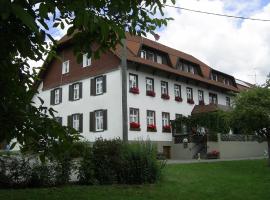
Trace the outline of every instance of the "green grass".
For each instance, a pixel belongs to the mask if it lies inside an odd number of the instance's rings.
[[[211,163],[185,164],[180,164],[168,165],[165,169],[163,179],[158,183],[153,185],[131,186],[123,186],[119,185],[109,186],[67,186],[58,188],[32,189],[4,190],[0,190],[0,199],[19,200],[31,200],[35,199],[42,200],[54,200],[58,199],[71,200],[77,199],[84,200],[89,199],[136,200],[149,200],[153,199],[168,200],[182,199],[193,200],[224,200],[226,199],[231,200],[240,199],[247,200],[251,199],[266,200],[270,200],[270,168],[267,167],[266,160],[254,160],[252,161],[234,161]]]

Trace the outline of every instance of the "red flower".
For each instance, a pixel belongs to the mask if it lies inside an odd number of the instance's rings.
[[[162,99],[169,100],[170,98],[171,97],[167,94],[162,94],[161,97]]]
[[[170,125],[167,125],[163,126],[163,132],[171,132],[171,126]]]
[[[136,122],[131,122],[130,124],[130,128],[132,128],[136,129],[140,128],[140,124]]]
[[[147,96],[150,96],[155,97],[155,92],[153,91],[148,91],[146,92]]]
[[[175,101],[180,102],[182,102],[182,98],[177,96],[175,97]]]
[[[132,87],[132,89],[131,87],[129,91],[134,94],[139,94],[139,88],[137,87]]]
[[[147,126],[147,129],[151,130],[156,131],[156,125],[155,124],[151,124]]]
[[[214,150],[210,152],[212,153],[210,154],[217,156],[219,155],[219,151],[215,150]]]
[[[192,104],[194,104],[194,100],[192,99],[187,99],[187,103]]]
[[[199,103],[199,105],[205,105],[204,101],[202,100],[200,100]]]

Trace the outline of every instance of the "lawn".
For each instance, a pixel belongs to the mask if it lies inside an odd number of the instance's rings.
[[[38,189],[1,190],[0,191],[0,199],[17,200],[53,200],[57,199],[72,200],[96,199],[135,200],[163,199],[172,200],[176,199],[201,200],[224,200],[226,199],[231,200],[240,199],[247,200],[251,199],[270,200],[270,168],[267,167],[266,160],[254,160],[252,161],[232,161],[212,163],[180,164],[169,165],[165,168],[163,178],[159,183],[153,185],[133,186],[123,186],[119,185],[109,186],[67,186],[58,188]]]

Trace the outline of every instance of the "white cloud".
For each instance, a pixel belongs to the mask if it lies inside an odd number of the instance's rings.
[[[196,57],[212,67],[216,69],[232,75],[240,79],[254,83],[254,74],[254,68],[256,68],[257,78],[257,83],[264,83],[267,74],[270,72],[270,22],[264,22],[245,20],[238,20],[230,18],[194,13],[182,10],[171,8],[166,8],[166,16],[174,17],[174,21],[169,22],[168,26],[158,32],[161,37],[159,42],[190,54]],[[249,17],[256,18],[270,19],[270,3],[262,8],[260,0],[244,1],[243,0],[237,1],[229,0],[225,1],[219,0],[179,0],[175,5],[187,8],[204,11],[218,13],[237,15],[241,14]]]

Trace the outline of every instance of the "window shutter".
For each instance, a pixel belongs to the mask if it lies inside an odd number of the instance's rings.
[[[106,84],[107,80],[106,82],[106,76],[104,74],[103,79],[103,93],[106,93],[107,87],[107,82]]]
[[[96,82],[94,78],[92,79],[91,80],[90,91],[91,89],[90,93],[93,97],[94,96],[96,95]]]
[[[51,96],[50,100],[50,104],[53,105],[54,105],[55,99],[55,90],[51,90],[51,94],[50,98]]]
[[[72,128],[73,128],[72,124],[73,126],[73,119],[71,114],[69,117],[68,115],[68,121],[67,125]]]
[[[106,130],[107,130],[107,125],[108,127],[107,122],[107,110],[103,110],[103,129]]]
[[[79,85],[79,98],[82,98],[82,82],[80,82]]]
[[[62,103],[62,88],[59,88],[59,93],[60,97],[59,98],[59,102]]]
[[[59,117],[59,122],[62,126],[63,124],[63,122],[62,117]]]
[[[73,89],[73,85],[69,85],[69,100],[72,101],[73,101],[73,95],[74,97],[73,92],[74,94]]]
[[[94,112],[90,112],[89,119],[90,120],[89,123],[90,131],[93,132],[95,131],[95,117]]]
[[[81,132],[82,134],[83,130],[83,114],[79,114],[79,132]]]

